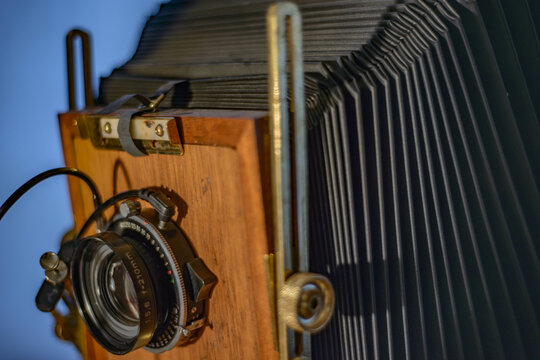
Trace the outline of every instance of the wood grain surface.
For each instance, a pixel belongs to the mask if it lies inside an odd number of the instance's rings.
[[[185,155],[151,155],[144,157],[133,157],[122,151],[100,150],[93,147],[89,139],[80,139],[76,127],[77,113],[60,114],[60,126],[66,165],[86,172],[94,179],[104,199],[124,190],[146,187],[159,187],[169,195],[178,208],[174,221],[182,228],[198,255],[219,279],[211,297],[208,314],[208,325],[195,343],[157,355],[141,349],[122,357],[112,355],[104,351],[88,335],[86,359],[248,359],[274,359],[278,357],[273,344],[270,308],[263,256],[271,250],[267,226],[269,206],[264,211],[270,196],[263,194],[267,184],[261,180],[261,169],[265,168],[262,154],[261,133],[266,114],[261,112],[209,111],[192,110],[186,111],[170,110],[153,116],[176,116],[179,121],[185,146]],[[68,179],[76,228],[80,227],[93,208],[90,192],[76,179]]]

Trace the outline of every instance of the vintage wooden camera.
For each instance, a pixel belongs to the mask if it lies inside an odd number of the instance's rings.
[[[41,259],[47,277],[36,299],[39,308],[57,316],[57,335],[76,344],[85,359],[112,359],[124,355],[131,359],[325,359],[540,358],[540,244],[539,77],[538,6],[528,1],[419,0],[415,1],[353,0],[326,1],[310,0],[272,4],[266,0],[223,1],[167,2],[147,23],[134,57],[101,81],[98,99],[91,97],[89,37],[77,29],[67,37],[70,111],[59,115],[66,167],[41,174],[19,189],[1,208],[0,217],[28,189],[49,176],[67,174],[77,232],[66,236],[59,251],[45,253]],[[82,38],[87,108],[74,110],[73,38]],[[62,297],[72,311],[64,318],[53,310]]]

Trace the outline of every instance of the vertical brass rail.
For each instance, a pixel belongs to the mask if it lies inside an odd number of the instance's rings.
[[[269,51],[269,95],[272,177],[275,243],[275,283],[277,297],[284,285],[287,275],[293,272],[308,270],[307,247],[307,198],[306,194],[307,186],[306,121],[305,119],[304,82],[301,25],[301,16],[296,5],[287,1],[271,5],[267,13],[267,28]],[[293,256],[294,241],[292,215],[293,203],[291,187],[292,178],[291,165],[291,153],[289,135],[289,112],[294,114],[295,147],[296,193],[297,222],[296,227],[299,259],[295,262]],[[294,338],[280,313],[280,305],[278,300],[277,304],[277,330],[280,359],[287,359],[294,356]],[[292,86],[291,107],[288,101],[289,86],[287,75],[287,59],[289,61]]]
[[[328,322],[332,315],[334,306],[334,298],[332,286],[326,277],[309,273],[307,173],[307,129],[305,108],[301,18],[298,6],[287,1],[270,6],[267,13],[267,29],[269,53],[269,95],[274,235],[274,256],[267,257],[267,261],[274,258],[273,279],[269,279],[270,293],[274,295],[275,320],[280,359],[303,359],[311,357],[310,334],[321,330]],[[291,152],[290,115],[292,113],[294,137]]]

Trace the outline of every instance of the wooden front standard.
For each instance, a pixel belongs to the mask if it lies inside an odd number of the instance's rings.
[[[79,113],[66,113],[59,116],[66,166],[75,167],[87,173],[95,182],[104,200],[121,191],[146,187],[160,187],[179,207],[174,220],[183,230],[198,255],[218,279],[209,302],[208,323],[199,339],[194,343],[157,355],[141,349],[122,357],[107,353],[87,334],[85,359],[272,359],[277,357],[273,342],[270,307],[263,256],[271,250],[268,232],[269,197],[264,195],[268,177],[261,175],[266,167],[262,154],[266,113],[262,112],[232,111],[168,110],[166,116],[173,114],[178,120],[184,145],[184,155],[151,155],[144,157],[133,157],[122,151],[96,149],[89,139],[79,138],[76,122]],[[91,194],[77,179],[69,178],[69,186],[76,229],[80,228],[93,209]]]

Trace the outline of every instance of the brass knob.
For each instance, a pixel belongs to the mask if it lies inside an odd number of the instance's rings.
[[[280,291],[278,302],[279,304],[279,315],[288,327],[300,332],[316,333],[323,329],[327,324],[332,316],[334,308],[334,290],[329,280],[324,276],[317,274],[304,272],[300,272],[292,275],[287,279]]]

